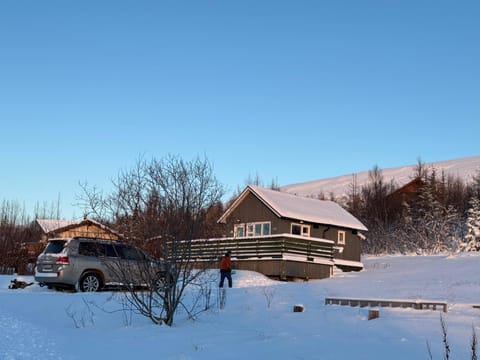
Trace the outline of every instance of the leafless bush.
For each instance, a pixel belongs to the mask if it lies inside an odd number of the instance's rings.
[[[442,335],[443,351],[443,359],[446,360],[450,359],[450,354],[451,350],[448,338],[447,326],[444,318],[441,314],[440,318],[440,322]],[[477,342],[478,344],[476,333],[474,328],[472,326],[472,336],[470,344],[471,356],[471,360],[477,360]],[[427,348],[430,360],[434,360],[429,342],[427,340]]]
[[[472,331],[471,348],[471,360],[477,360],[477,346],[478,342],[476,334],[474,327],[472,327]]]
[[[225,288],[218,288],[218,298],[217,296],[218,302],[218,306],[221,310],[225,308],[227,301],[227,289]]]
[[[67,316],[73,321],[75,328],[84,328],[88,326],[94,326],[95,324],[94,317],[94,313],[91,307],[91,304],[82,298],[84,306],[80,310],[72,305],[67,306],[65,309]]]
[[[442,333],[442,341],[444,345],[444,360],[448,360],[449,359],[450,351],[450,346],[448,340],[447,333],[447,329],[445,321],[443,316],[440,316],[441,327]]]
[[[270,286],[264,286],[262,289],[264,295],[266,300],[267,306],[267,308],[270,308],[271,305],[275,294],[275,288]]]
[[[145,249],[155,257],[161,257],[169,261],[171,265],[167,281],[161,286],[156,286],[158,276],[149,269],[143,269],[142,274],[146,289],[139,290],[134,287],[129,287],[126,293],[127,301],[141,314],[149,318],[156,324],[172,325],[176,311],[181,307],[193,318],[201,301],[194,301],[188,304],[184,301],[185,291],[196,292],[193,298],[205,296],[205,286],[201,285],[202,273],[211,265],[207,258],[200,262],[191,254],[192,239],[215,237],[220,234],[216,221],[222,211],[221,200],[224,190],[213,174],[209,161],[198,158],[188,162],[176,156],[168,156],[164,159],[147,161],[140,158],[131,170],[121,172],[113,182],[114,192],[106,195],[95,187],[82,186],[84,195],[80,198],[88,212],[109,223],[128,240]],[[117,269],[119,280],[125,284],[129,283],[129,272],[120,267]],[[218,254],[211,254],[211,262],[215,261]]]

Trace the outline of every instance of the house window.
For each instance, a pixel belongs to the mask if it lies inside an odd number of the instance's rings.
[[[295,235],[308,236],[310,236],[310,226],[308,225],[291,223],[291,233]]]
[[[263,223],[262,228],[263,226],[262,231],[263,235],[270,235],[270,222],[265,222],[267,223]]]
[[[247,224],[246,229],[247,227],[246,235],[249,236],[254,236],[254,224],[250,223],[251,224]]]
[[[345,231],[338,231],[338,242],[337,240],[338,245],[345,245],[346,238],[346,234]]]
[[[245,224],[235,224],[234,227],[234,237],[245,237]]]
[[[270,235],[271,222],[255,222],[253,223],[249,223],[245,224],[243,223],[234,225],[234,237],[257,236],[261,236]]]

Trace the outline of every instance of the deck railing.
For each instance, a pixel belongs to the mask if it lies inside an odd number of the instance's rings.
[[[261,259],[294,259],[300,261],[333,260],[334,247],[333,241],[323,239],[299,236],[290,234],[280,234],[275,235],[248,237],[222,238],[191,240],[178,243],[175,246],[184,246],[183,251],[176,253],[185,255],[185,251],[189,253],[189,258],[195,261],[208,261],[216,259],[221,256],[227,251],[230,251],[233,260]]]

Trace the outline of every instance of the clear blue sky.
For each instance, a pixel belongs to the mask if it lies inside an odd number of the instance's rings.
[[[258,174],[267,184],[273,179],[283,185],[369,170],[375,165],[384,168],[416,163],[418,158],[428,162],[480,155],[480,1],[431,0],[269,1],[248,0],[236,1],[143,1],[1,0],[0,9],[0,200],[18,200],[29,212],[35,202],[55,202],[60,198],[63,218],[80,217],[82,211],[71,206],[80,190],[78,183],[84,181],[108,191],[111,179],[122,169],[129,169],[140,156],[160,158],[170,153],[187,159],[205,155],[213,164],[216,176],[232,192],[243,185],[247,177]]]

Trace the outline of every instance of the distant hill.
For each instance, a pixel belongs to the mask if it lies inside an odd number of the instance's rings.
[[[344,175],[335,177],[288,185],[281,187],[281,191],[307,197],[316,197],[322,193],[328,200],[331,193],[337,200],[349,194],[349,188],[353,181],[353,176],[356,175],[357,186],[360,187],[364,185],[368,182],[368,176],[369,170],[353,174]],[[480,168],[480,156],[475,156],[445,161],[429,163],[424,164],[430,169],[434,168],[439,175],[443,172],[448,175],[458,176],[468,182],[472,181],[472,177]],[[417,164],[412,165],[385,169],[381,169],[385,182],[387,183],[393,180],[396,185],[400,187],[411,181]]]

